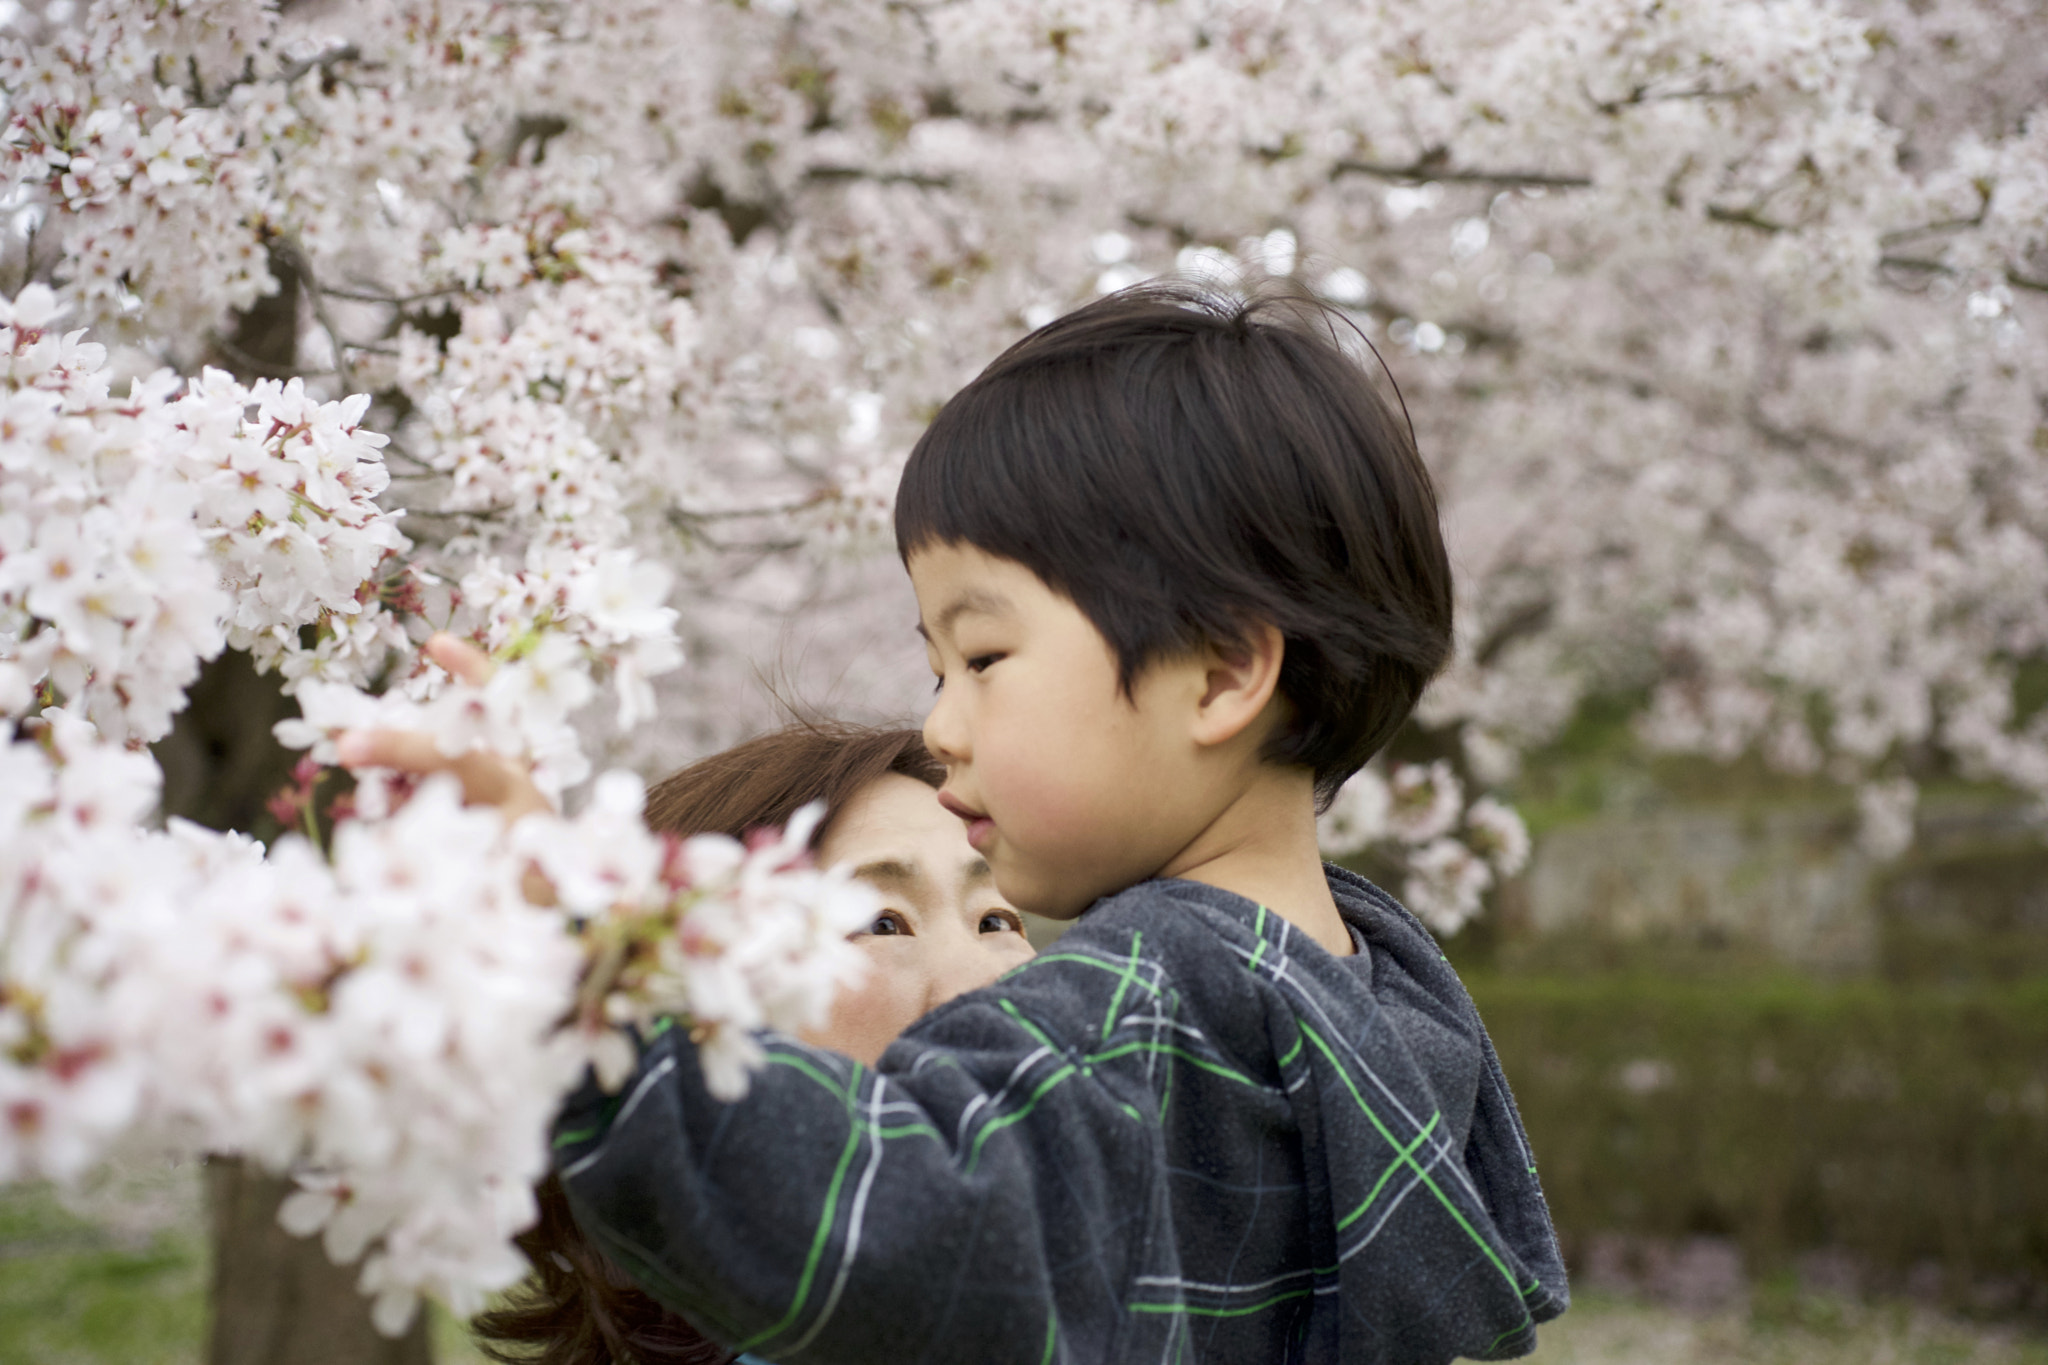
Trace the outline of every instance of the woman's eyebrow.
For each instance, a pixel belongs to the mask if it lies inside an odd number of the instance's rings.
[[[852,874],[857,880],[906,886],[920,880],[921,874],[915,864],[898,859],[886,858],[863,863],[855,867]]]
[[[971,886],[992,879],[992,870],[986,859],[976,858],[965,867],[965,882]]]

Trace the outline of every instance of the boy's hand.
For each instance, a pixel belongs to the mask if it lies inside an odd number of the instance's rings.
[[[386,768],[423,775],[446,771],[460,780],[466,804],[496,806],[508,826],[527,814],[553,810],[550,802],[532,782],[527,764],[493,752],[480,749],[452,757],[442,753],[429,735],[408,730],[350,730],[339,737],[336,747],[342,766]],[[426,641],[423,652],[460,681],[480,686],[488,680],[494,668],[488,657],[470,643],[439,632]]]

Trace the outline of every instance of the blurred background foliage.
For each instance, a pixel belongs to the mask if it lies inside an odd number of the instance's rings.
[[[1948,984],[1826,983],[1786,976],[1676,980],[1649,972],[1579,977],[1479,975],[1471,983],[1518,1095],[1559,1229],[1583,1265],[1599,1233],[1619,1233],[1672,1241],[1701,1236],[1731,1239],[1756,1271],[1796,1264],[1803,1253],[1836,1252],[1872,1287],[1938,1292],[1963,1308],[2040,1311],[2048,1273],[2048,981],[1960,988]]]
[[[1853,799],[1821,778],[1804,783],[1756,766],[1652,755],[1634,741],[1627,698],[1587,708],[1559,742],[1527,763],[1511,790],[1537,841],[1529,873],[1499,890],[1489,914],[1446,943],[1486,1018],[1524,1113],[1556,1220],[1580,1283],[1688,1293],[1671,1279],[1686,1247],[1715,1247],[1738,1268],[1743,1294],[1774,1281],[1914,1299],[2039,1330],[2048,1320],[2048,861],[2035,812],[2006,791],[1929,774],[1911,850],[1886,863],[1858,846]]]

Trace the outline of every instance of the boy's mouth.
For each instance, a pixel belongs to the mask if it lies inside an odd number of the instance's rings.
[[[994,831],[994,821],[983,813],[974,809],[948,792],[942,790],[937,796],[942,807],[965,822],[967,842],[979,852],[985,852],[984,844]]]

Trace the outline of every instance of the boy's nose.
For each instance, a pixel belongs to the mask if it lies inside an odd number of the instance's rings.
[[[934,758],[948,767],[964,762],[971,756],[968,740],[957,705],[950,703],[947,693],[942,689],[925,720],[922,733],[925,746]]]

